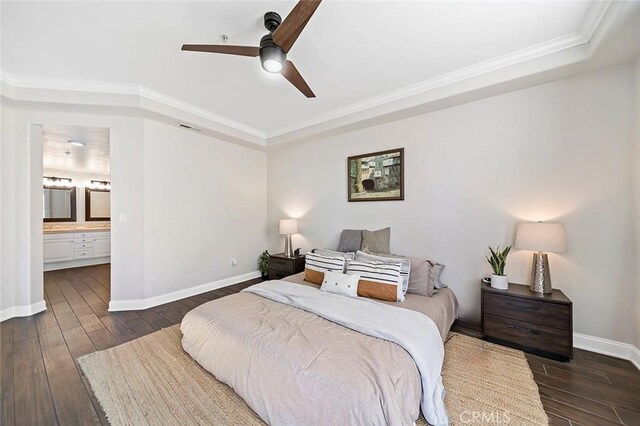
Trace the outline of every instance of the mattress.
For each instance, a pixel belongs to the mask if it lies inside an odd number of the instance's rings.
[[[430,318],[437,326],[441,336],[444,341],[453,323],[458,316],[458,301],[453,291],[447,288],[440,289],[430,297],[407,293],[404,302],[397,302],[379,301],[379,302],[393,306],[407,309],[419,312]],[[302,272],[282,279],[282,280],[318,288],[317,285],[304,281],[304,272]]]

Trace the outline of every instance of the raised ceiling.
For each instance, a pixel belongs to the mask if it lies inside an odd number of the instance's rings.
[[[43,166],[45,170],[50,169],[61,171],[84,173],[89,173],[102,176],[110,176],[110,152],[109,129],[100,127],[73,126],[65,125],[43,125]],[[75,146],[69,143],[69,140],[81,141],[86,146]]]
[[[1,2],[1,36],[2,70],[18,76],[85,81],[136,84],[247,126],[258,134],[273,135],[353,106],[423,82],[436,79],[520,52],[567,41],[591,30],[606,2],[570,1],[491,2],[485,1],[471,2],[323,1],[289,55],[316,94],[316,99],[307,99],[281,77],[263,72],[257,59],[179,51],[182,43],[219,43],[223,33],[229,35],[229,44],[256,45],[265,33],[261,16],[271,9],[286,17],[296,1],[126,2],[21,2]]]

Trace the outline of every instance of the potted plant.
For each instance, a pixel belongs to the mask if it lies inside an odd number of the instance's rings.
[[[508,290],[508,279],[504,272],[506,264],[506,260],[512,246],[508,246],[503,250],[501,252],[498,245],[494,251],[489,245],[490,255],[485,257],[491,266],[493,273],[491,279],[491,287],[502,290]]]
[[[269,253],[266,249],[259,257],[258,262],[258,267],[260,272],[263,279],[266,280],[268,279],[269,267]]]

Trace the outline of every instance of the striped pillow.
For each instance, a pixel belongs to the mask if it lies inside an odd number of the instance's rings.
[[[371,253],[365,247],[365,251],[357,251],[355,255],[355,260],[366,262],[376,261],[386,263],[394,263],[401,262],[400,276],[403,278],[402,287],[403,294],[406,294],[409,285],[409,281],[411,266],[410,260],[408,258],[404,258],[400,256],[390,255],[379,255]]]
[[[342,273],[344,271],[345,261],[345,257],[329,256],[325,256],[314,253],[307,253],[305,259],[305,273],[304,280],[319,285],[321,285],[324,279],[324,273],[328,271],[334,271]]]
[[[360,280],[358,286],[358,296],[374,298],[389,301],[404,301],[404,294],[402,290],[402,277],[400,276],[401,262],[378,262],[376,261],[366,262],[355,260],[347,262],[347,274],[351,275],[356,274],[360,275]]]
[[[341,257],[347,260],[354,260],[355,256],[355,252],[342,252],[336,251],[320,248],[316,248],[312,250],[312,253],[317,254],[322,256],[333,257]]]

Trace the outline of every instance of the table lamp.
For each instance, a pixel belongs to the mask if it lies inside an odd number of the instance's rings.
[[[298,234],[298,223],[297,219],[282,219],[279,223],[279,235],[285,235],[285,246],[284,253],[286,257],[293,257],[293,250],[291,240],[291,234]]]
[[[530,223],[518,223],[516,235],[515,248],[534,251],[533,257],[530,289],[535,292],[542,293],[552,293],[552,289],[547,252],[561,253],[567,251],[566,242],[566,238],[563,223],[557,223],[528,222]]]

